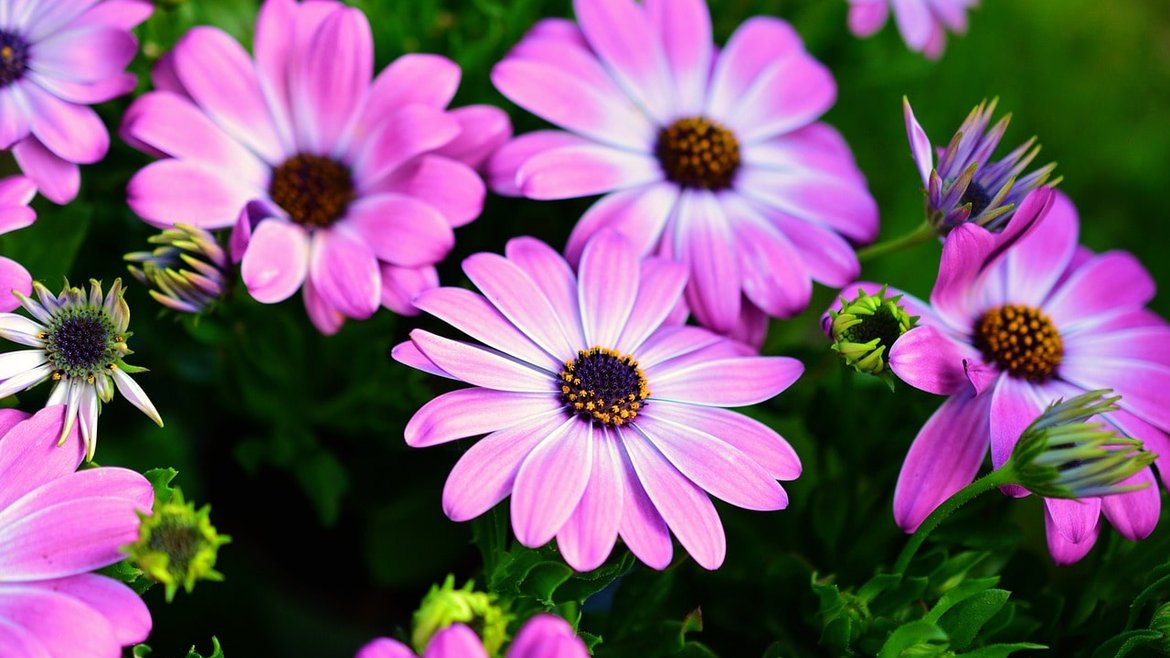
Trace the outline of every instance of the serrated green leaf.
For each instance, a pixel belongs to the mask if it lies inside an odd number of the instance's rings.
[[[989,578],[972,579],[966,580],[942,595],[939,600],[924,618],[929,621],[937,623],[946,612],[959,603],[998,584],[999,577],[987,577]]]
[[[562,562],[546,561],[535,565],[528,571],[523,580],[522,589],[533,596],[544,605],[551,606],[555,604],[553,596],[557,589],[574,575],[574,571]]]
[[[1138,648],[1166,640],[1165,636],[1161,632],[1150,629],[1135,629],[1117,635],[1104,643],[1092,654],[1092,658],[1122,658]]]
[[[980,629],[1000,611],[1007,602],[1010,596],[1009,591],[998,589],[990,589],[975,594],[962,600],[939,619],[939,626],[946,631],[954,648],[958,650],[964,649],[974,641]]]
[[[157,468],[146,471],[143,475],[151,484],[157,502],[164,503],[170,502],[173,495],[173,490],[170,484],[178,474],[177,470],[169,468]]]
[[[923,620],[919,620],[904,625],[895,630],[886,641],[878,654],[878,658],[904,658],[912,650],[914,656],[932,655],[930,653],[923,653],[918,649],[929,647],[938,649],[936,656],[946,651],[947,635],[938,625]]]

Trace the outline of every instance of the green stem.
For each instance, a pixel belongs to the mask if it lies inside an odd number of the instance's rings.
[[[919,226],[907,233],[892,239],[874,244],[857,252],[859,260],[864,263],[880,258],[890,253],[894,253],[917,245],[937,236],[934,228],[927,222],[923,222]]]
[[[900,576],[905,574],[913,557],[929,535],[948,517],[964,505],[976,497],[994,488],[1008,484],[1017,480],[1014,467],[1009,462],[1002,467],[975,481],[952,496],[930,514],[914,533],[894,564],[893,573]]]

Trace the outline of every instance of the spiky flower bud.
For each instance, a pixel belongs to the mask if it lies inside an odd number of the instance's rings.
[[[227,286],[230,262],[226,253],[212,234],[203,229],[183,224],[177,225],[149,238],[149,242],[159,246],[152,251],[133,252],[123,256],[129,263],[128,268],[134,277],[149,289],[151,296],[166,307],[182,313],[202,313],[221,298]]]
[[[856,297],[851,301],[841,297],[841,310],[829,310],[828,333],[833,342],[831,349],[839,353],[847,364],[860,372],[876,375],[884,380],[892,389],[893,377],[887,367],[887,353],[895,341],[914,326],[918,318],[908,314],[900,303],[901,294],[886,298],[886,286],[874,296],[858,288]]]
[[[1011,460],[1020,484],[1033,493],[1050,498],[1079,498],[1124,493],[1144,486],[1121,484],[1154,462],[1156,455],[1145,450],[1141,441],[1121,435],[1116,429],[1101,423],[1087,422],[1090,418],[1115,411],[1119,396],[1105,397],[1112,391],[1098,390],[1053,403],[1025,430],[1013,450]]]
[[[190,593],[198,580],[220,581],[224,577],[214,569],[219,547],[232,541],[229,536],[219,535],[209,519],[210,505],[205,505],[197,511],[193,503],[184,501],[181,491],[175,488],[169,500],[163,501],[157,498],[151,514],[138,513],[141,519],[138,541],[123,548],[130,560],[151,578],[165,586],[167,602],[171,601],[180,587]]]
[[[432,586],[414,615],[411,642],[419,655],[423,655],[432,637],[441,630],[457,623],[465,624],[476,632],[480,637],[487,655],[496,656],[507,639],[507,628],[509,617],[495,602],[493,596],[487,593],[474,591],[474,583],[470,581],[461,589],[454,589],[454,576],[449,575],[441,586]]]

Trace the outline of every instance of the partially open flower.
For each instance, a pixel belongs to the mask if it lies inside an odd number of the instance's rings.
[[[474,582],[469,582],[459,589],[454,589],[454,576],[449,575],[441,586],[433,586],[414,615],[411,642],[417,652],[422,656],[433,637],[440,631],[457,623],[464,624],[475,629],[489,655],[497,655],[507,638],[508,615],[495,603],[493,594],[474,591]]]
[[[1079,498],[1124,493],[1148,486],[1148,482],[1137,484],[1124,484],[1127,480],[1154,462],[1156,455],[1145,450],[1141,441],[1123,436],[1110,425],[1088,422],[1092,417],[1117,410],[1120,396],[1106,397],[1108,390],[1098,390],[1053,403],[1025,430],[1013,450],[1011,462],[1021,484],[1031,492],[1050,498]]]
[[[196,511],[194,504],[184,500],[180,490],[174,488],[172,497],[166,502],[156,499],[151,515],[140,513],[141,521],[138,541],[124,548],[131,560],[151,578],[165,586],[167,602],[171,601],[180,587],[190,593],[198,580],[220,581],[224,577],[214,569],[219,547],[230,542],[230,537],[218,534],[209,517],[210,507],[206,505]]]
[[[990,120],[998,101],[984,102],[973,109],[945,148],[934,148],[915,116],[908,100],[904,98],[904,115],[911,151],[926,191],[926,219],[943,236],[962,223],[974,223],[996,233],[1003,230],[1015,211],[1030,192],[1046,184],[1057,185],[1059,178],[1048,181],[1056,165],[1051,163],[1024,175],[1024,171],[1038,155],[1040,148],[1033,137],[998,161],[992,161],[991,157],[1007,129],[1011,116],[1005,116],[988,130]],[[935,150],[939,160],[935,164]]]
[[[892,389],[893,377],[887,367],[887,352],[899,337],[914,327],[918,317],[909,315],[901,304],[902,294],[887,297],[884,285],[876,294],[869,294],[862,288],[857,289],[857,296],[850,300],[840,296],[841,310],[829,310],[826,325],[826,330],[833,342],[830,348],[839,353],[846,363],[859,372],[872,374],[881,377]]]
[[[173,310],[184,313],[200,313],[207,310],[219,300],[225,292],[228,280],[227,273],[230,263],[226,253],[211,233],[203,229],[184,224],[176,224],[173,228],[169,228],[149,238],[149,242],[159,246],[151,251],[134,252],[125,255],[131,275],[149,289],[150,295],[161,304]]]

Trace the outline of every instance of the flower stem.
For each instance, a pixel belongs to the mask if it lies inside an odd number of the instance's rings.
[[[976,497],[994,488],[1012,483],[1016,480],[1015,468],[1009,461],[1000,468],[966,486],[945,501],[930,514],[914,533],[894,564],[893,572],[899,576],[904,575],[913,557],[929,535],[948,517],[964,505]]]
[[[922,243],[937,235],[933,227],[925,221],[914,229],[898,237],[871,245],[857,252],[858,258],[863,263],[877,259],[891,253],[895,253]]]

